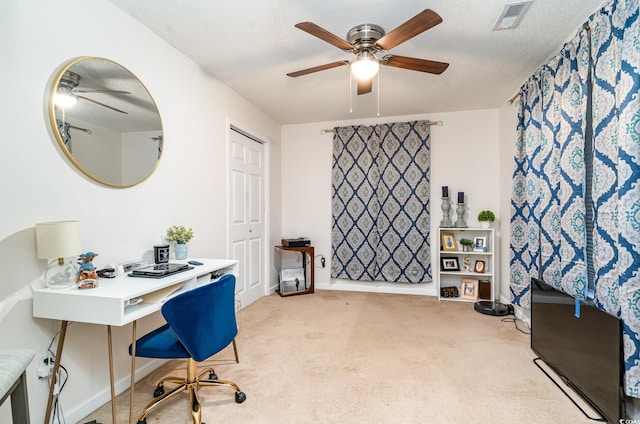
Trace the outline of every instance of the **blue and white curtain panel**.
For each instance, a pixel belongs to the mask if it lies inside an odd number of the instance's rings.
[[[624,385],[627,396],[640,397],[640,64],[640,33],[638,0],[611,0],[590,17],[583,30],[548,64],[539,69],[520,89],[520,104],[511,208],[511,276],[510,287],[513,303],[530,308],[530,278],[540,276],[549,284],[577,298],[590,299],[602,310],[621,318],[623,325],[625,368]],[[592,134],[593,149],[585,156],[585,138]],[[590,158],[588,165],[592,170],[591,182],[585,181],[586,157]],[[586,219],[593,215],[593,231],[587,234]],[[588,258],[586,239],[593,240],[593,254]],[[586,263],[590,260],[594,271],[590,280]],[[588,182],[591,193],[591,202],[585,195]],[[592,105],[591,114],[587,116],[589,99]]]
[[[412,283],[431,282],[430,223],[430,134],[428,121],[412,121],[414,122],[384,124],[373,126],[353,126],[336,128],[333,143],[332,194],[332,277],[358,281],[378,281]]]
[[[552,61],[538,70],[525,84],[521,90],[515,172],[513,178],[511,230],[511,292],[514,303],[528,308],[530,304],[530,277],[540,277],[547,283],[573,296],[584,298],[586,291],[584,177],[584,148],[589,62],[589,46],[587,34],[584,30],[564,47]]]
[[[593,15],[589,23],[592,29],[593,85],[594,169],[593,202],[595,226],[594,235],[595,300],[599,308],[620,317],[623,323],[625,374],[625,392],[632,397],[640,397],[640,73],[640,33],[638,0],[610,1],[598,12]]]

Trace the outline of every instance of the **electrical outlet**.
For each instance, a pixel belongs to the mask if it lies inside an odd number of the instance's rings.
[[[52,375],[55,360],[53,356],[50,352],[46,352],[38,357],[38,365],[37,374],[39,378],[46,378]]]

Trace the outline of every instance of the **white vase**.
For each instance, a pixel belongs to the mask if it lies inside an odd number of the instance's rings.
[[[491,225],[491,222],[487,221],[481,221],[480,224],[481,224],[481,228],[485,229],[489,229]]]
[[[175,256],[176,260],[181,260],[186,259],[188,255],[188,251],[187,244],[176,244],[175,247]]]

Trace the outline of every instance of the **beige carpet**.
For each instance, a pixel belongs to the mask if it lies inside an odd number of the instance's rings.
[[[205,363],[214,365],[219,378],[235,381],[248,396],[243,404],[235,404],[233,390],[225,388],[203,388],[200,392],[203,405],[203,421],[207,423],[295,423],[417,423],[590,423],[532,362],[534,355],[529,346],[529,336],[516,330],[513,322],[501,322],[502,318],[477,314],[470,303],[440,302],[433,297],[328,291],[321,291],[314,294],[282,298],[276,295],[266,297],[240,311],[238,344],[241,363],[235,364],[231,346]],[[148,416],[147,423],[191,423],[188,395],[184,394]],[[136,415],[149,400],[158,378],[167,374],[180,375],[184,373],[182,361],[171,361],[136,385]],[[118,423],[126,423],[128,418],[128,391],[117,398]],[[81,422],[96,419],[104,424],[112,422],[108,403]]]

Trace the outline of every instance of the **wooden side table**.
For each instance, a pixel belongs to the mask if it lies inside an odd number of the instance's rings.
[[[310,284],[308,289],[304,291],[299,291],[287,293],[282,293],[278,288],[276,291],[281,297],[285,297],[290,296],[297,295],[314,293],[314,271],[315,265],[314,248],[313,246],[293,247],[277,246],[277,248],[287,251],[297,251],[303,253],[302,261],[303,269],[304,269],[305,281],[307,278],[307,254],[310,258],[309,266],[310,264],[310,271],[309,280]]]

